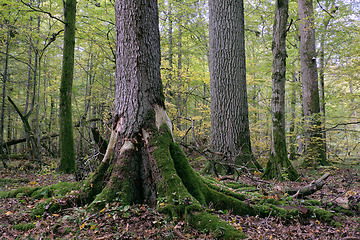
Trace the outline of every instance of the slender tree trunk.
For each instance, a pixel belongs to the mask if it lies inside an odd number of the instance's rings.
[[[4,141],[4,130],[5,110],[5,100],[6,90],[6,86],[8,79],[8,72],[9,58],[10,36],[10,30],[8,29],[7,33],[6,46],[5,59],[5,63],[4,72],[2,77],[3,81],[2,92],[1,113],[0,122],[0,146],[2,146],[2,145]],[[0,154],[2,161],[4,167],[7,168],[7,166],[5,162],[5,150],[3,147],[0,147]]]
[[[313,15],[313,4],[312,0],[299,0],[298,6],[300,21],[300,49],[301,73],[303,96],[303,107],[305,119],[305,156],[303,164],[305,166],[312,166],[323,165],[327,164],[324,146],[324,140],[321,131],[321,126],[320,105],[319,98],[318,77],[316,61],[315,34]]]
[[[327,14],[326,14],[323,21],[323,29],[320,38],[320,63],[319,72],[320,102],[320,107],[321,117],[322,125],[321,123],[323,137],[325,156],[327,151],[326,137],[326,133],[325,129],[326,125],[326,111],[325,104],[326,106],[325,97],[325,69],[326,65],[325,60],[325,41],[327,29],[330,22],[331,18],[332,17]],[[325,6],[328,10],[329,8],[329,3],[330,2],[326,1]]]
[[[211,143],[215,151],[217,151],[229,156],[229,164],[235,163],[254,167],[250,139],[246,79],[245,52],[244,25],[244,14],[243,1],[221,0],[209,0],[209,20],[210,78],[211,100]],[[255,160],[256,167],[261,168]]]
[[[168,59],[169,68],[168,77],[165,88],[167,92],[166,93],[166,101],[169,102],[171,101],[170,94],[171,85],[173,81],[173,22],[172,5],[171,0],[168,4],[168,22],[169,26],[168,31],[168,42],[169,46]]]
[[[291,89],[290,96],[290,106],[291,116],[289,126],[289,159],[290,161],[294,161],[296,158],[296,146],[295,148],[296,142],[295,122],[296,114],[296,92],[297,94],[296,87],[297,89],[296,80],[296,75],[294,72],[293,77],[293,81],[292,81],[290,89]]]
[[[71,172],[75,171],[75,150],[73,134],[72,113],[72,89],[74,69],[74,59],[75,37],[76,2],[76,0],[66,0],[65,5],[64,17],[65,21],[64,44],[63,53],[62,74],[61,78],[60,95],[60,157],[60,169],[65,172]]]
[[[182,19],[181,14],[178,18],[179,29],[178,30],[178,40],[177,44],[178,50],[177,59],[178,57],[177,68],[177,96],[176,100],[177,114],[176,127],[181,131],[183,128],[180,120],[183,114],[182,109],[182,88],[183,90],[182,83]]]
[[[286,43],[287,27],[288,11],[289,5],[288,0],[276,0],[275,17],[273,29],[273,40],[272,44],[273,60],[272,87],[273,90],[271,103],[272,107],[272,128],[271,141],[270,158],[267,164],[264,175],[263,177],[269,179],[277,179],[284,180],[284,172],[290,180],[295,180],[298,178],[298,174],[289,161],[286,142],[285,119],[285,94],[286,72]]]

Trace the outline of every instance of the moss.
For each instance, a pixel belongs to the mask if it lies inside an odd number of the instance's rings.
[[[39,187],[20,187],[20,188],[8,191],[0,192],[0,198],[12,198],[16,197],[19,193],[21,193],[27,196],[30,196],[33,192],[38,190],[42,188]]]
[[[229,196],[225,194],[214,189],[209,186],[203,178],[192,169],[186,158],[179,145],[173,142],[170,147],[171,151],[171,155],[174,161],[175,166],[177,173],[192,196],[194,196],[201,204],[209,206],[210,205],[217,209],[227,209],[231,208],[235,214],[244,215],[253,215],[254,213],[251,207],[240,200],[232,196]]]
[[[10,178],[2,178],[1,180],[0,178],[0,183],[16,183],[20,182],[27,183],[29,182],[29,179],[27,178],[14,179]]]
[[[184,185],[182,180],[175,169],[174,161],[170,152],[170,145],[173,141],[170,132],[165,124],[160,128],[160,135],[156,130],[152,135],[150,140],[151,144],[155,146],[152,154],[156,162],[157,167],[160,173],[162,179],[158,179],[157,187],[158,191],[158,197],[165,197],[169,204],[178,204],[182,201],[186,199],[190,202],[195,203],[196,199],[201,201],[201,191],[197,192],[199,199],[191,195],[188,190]]]
[[[11,226],[11,228],[19,231],[27,231],[36,227],[37,226],[33,223],[21,223]]]
[[[275,205],[281,205],[280,201],[277,200],[273,198],[268,198],[264,199],[258,202],[258,204],[267,203]]]
[[[43,187],[38,188],[30,194],[33,199],[49,198],[50,197],[59,197],[64,196],[69,192],[72,190],[78,190],[79,188],[79,183],[62,182],[60,183],[51,185]]]
[[[243,239],[247,237],[244,233],[237,229],[233,226],[222,220],[218,217],[212,214],[203,211],[199,212],[191,211],[191,213],[188,217],[188,221],[191,225],[200,230],[208,230],[214,233],[215,240],[216,239]]]
[[[61,201],[61,198],[48,198],[46,199],[35,207],[32,211],[31,214],[32,217],[42,216],[45,212],[50,213],[54,213],[58,212],[62,209],[69,207],[66,203],[66,202]]]
[[[242,201],[246,200],[248,198],[247,195],[241,193],[235,192],[234,191],[227,188],[226,186],[222,185],[215,185],[207,183],[207,186],[210,188],[225,194],[227,195],[235,198]]]
[[[332,220],[333,222],[333,218],[334,214],[331,212],[321,208],[309,206],[308,207],[311,211],[312,209],[313,214],[316,219],[319,219],[326,222],[331,224]]]
[[[108,169],[109,165],[108,161],[103,161],[98,168],[94,174],[90,177],[88,181],[84,182],[84,184],[81,189],[81,193],[82,193],[81,197],[85,203],[88,203],[94,200],[95,196],[101,192],[104,186],[104,181],[103,181],[105,173]]]
[[[307,205],[314,206],[321,206],[323,203],[320,201],[312,199],[308,199],[310,200],[306,200],[304,203]]]
[[[226,186],[233,189],[238,189],[244,187],[245,185],[241,183],[237,182],[226,182],[225,185]]]

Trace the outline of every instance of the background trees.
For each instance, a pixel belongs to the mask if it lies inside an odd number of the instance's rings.
[[[1,88],[6,87],[6,94],[0,93],[1,99],[5,98],[3,114],[3,143],[26,137],[22,122],[5,96],[10,96],[23,113],[30,110],[34,98],[34,110],[28,119],[36,140],[40,140],[40,152],[45,157],[59,157],[59,137],[46,138],[60,131],[60,125],[57,117],[59,113],[59,95],[63,40],[63,12],[62,1],[46,1],[34,2],[29,6],[30,1],[11,1],[1,0],[0,56]],[[210,142],[210,85],[209,68],[207,1],[183,1],[165,0],[159,2],[161,54],[162,54],[161,71],[164,86],[167,110],[174,124],[174,136],[178,141],[188,145],[207,147]],[[78,2],[77,35],[74,60],[73,105],[75,152],[79,158],[89,162],[98,153],[90,131],[92,127],[97,127],[104,138],[109,138],[111,126],[109,113],[111,109],[115,84],[114,77],[115,56],[114,1],[102,0],[96,2],[82,1]],[[349,159],[358,154],[358,124],[345,124],[349,122],[357,122],[358,62],[358,13],[355,5],[337,1],[320,1],[314,4],[314,23],[316,27],[318,44],[323,39],[324,67],[324,100],[326,104],[326,124],[322,126],[327,132],[326,140],[329,159]],[[251,146],[255,156],[264,167],[268,159],[271,144],[271,116],[270,111],[272,91],[271,75],[273,11],[268,11],[276,7],[270,2],[252,0],[244,3],[245,35],[247,94]],[[297,159],[302,153],[303,133],[304,129],[302,111],[302,92],[300,87],[299,34],[298,7],[296,2],[290,2],[287,41],[287,66],[285,96],[285,131],[293,159]],[[9,146],[6,152],[12,154],[29,153],[28,145],[23,143]],[[6,58],[7,32],[10,36],[6,84],[4,78]],[[35,71],[35,54],[38,50],[36,75]],[[329,16],[331,20],[325,29],[325,23]],[[201,160],[200,156],[193,153],[194,159]]]

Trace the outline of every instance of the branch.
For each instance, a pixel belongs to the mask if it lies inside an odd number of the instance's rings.
[[[332,18],[334,18],[334,16],[325,9],[323,7],[320,3],[319,0],[317,0],[317,3],[321,9],[325,12]]]
[[[333,129],[335,129],[339,126],[343,126],[350,125],[360,124],[360,121],[358,121],[356,122],[341,123],[335,125],[335,126],[329,128],[324,130],[325,131],[329,131]]]
[[[65,25],[67,24],[62,20],[54,16],[49,12],[45,11],[40,8],[39,7],[35,8],[28,3],[26,3],[22,0],[21,1],[22,3],[34,11],[44,13],[50,16],[50,18],[52,18],[59,21]]]
[[[62,32],[65,30],[63,29],[57,32],[58,33],[53,33],[52,36],[49,41],[46,45],[42,50],[42,53],[44,53],[46,49],[51,43],[55,41],[57,36]]]
[[[312,182],[309,184],[303,187],[299,188],[291,188],[286,190],[287,193],[293,195],[293,197],[304,197],[312,194],[319,190],[325,185],[325,181],[330,175],[330,173],[325,173],[324,175],[317,180]]]

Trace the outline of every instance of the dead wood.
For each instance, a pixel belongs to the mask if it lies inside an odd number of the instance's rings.
[[[286,190],[286,192],[294,197],[302,198],[310,195],[321,189],[325,184],[325,180],[330,176],[330,173],[325,173],[323,176],[307,185],[303,187],[297,188],[290,188]]]
[[[99,146],[99,152],[103,155],[105,155],[107,149],[108,143],[100,134],[99,130],[95,127],[93,127],[92,129],[91,127],[91,132],[92,132],[95,143]]]

